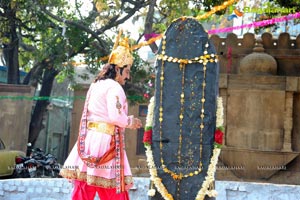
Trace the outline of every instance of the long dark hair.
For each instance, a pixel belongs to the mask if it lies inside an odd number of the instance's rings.
[[[98,80],[113,79],[113,81],[116,77],[116,71],[115,69],[116,65],[107,63],[108,64],[105,64],[103,68],[99,73],[95,79],[94,82],[97,82]]]
[[[107,63],[108,64],[105,64],[103,68],[99,73],[95,79],[94,82],[96,82],[100,80],[111,79],[115,80],[117,74],[116,71],[116,66],[115,64],[111,64]],[[127,65],[122,68],[120,68],[120,74],[122,75],[123,70],[127,67]]]

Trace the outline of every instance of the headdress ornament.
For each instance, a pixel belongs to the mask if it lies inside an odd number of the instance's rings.
[[[108,62],[108,63],[117,65],[118,67],[122,68],[127,65],[132,65],[133,61],[133,56],[132,56],[128,41],[128,38],[125,37],[121,39],[122,31],[120,30],[115,43],[112,51],[109,57]]]

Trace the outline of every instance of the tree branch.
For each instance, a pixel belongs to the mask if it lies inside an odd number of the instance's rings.
[[[133,8],[128,10],[127,15],[122,18],[118,20],[117,19],[116,17],[112,18],[106,25],[100,28],[97,32],[98,33],[102,33],[107,30],[117,26],[123,23],[133,16],[134,14],[142,8],[145,7],[151,3],[151,0],[147,1],[140,1],[142,2],[136,1],[138,2],[130,1],[126,1],[134,5],[134,7]]]
[[[94,38],[100,42],[101,42],[101,40],[98,35],[97,33],[96,33],[92,30],[85,26],[79,21],[77,22],[69,20],[66,20],[55,15],[50,12],[43,7],[41,6],[42,11],[47,15],[56,20],[60,22],[62,22],[69,25],[75,26],[88,33],[94,37],[92,38]]]
[[[152,33],[153,18],[154,14],[154,8],[156,4],[156,0],[152,0],[149,6],[148,12],[146,17],[145,24],[145,28],[144,32],[145,34],[149,34]],[[155,42],[149,45],[153,53],[156,53],[158,49],[158,48]]]

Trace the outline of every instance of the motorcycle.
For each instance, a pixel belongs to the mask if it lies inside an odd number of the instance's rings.
[[[60,165],[57,161],[56,157],[50,153],[46,154],[42,149],[38,148],[32,148],[29,157],[25,160],[23,164],[25,169],[27,170],[30,178],[40,178],[51,177],[53,178],[60,177],[59,173],[60,171]]]
[[[27,157],[19,156],[18,155],[15,159],[16,166],[15,164],[15,170],[13,176],[15,178],[29,178],[30,176],[30,175],[25,165],[25,163],[29,158]]]
[[[15,168],[13,176],[15,178],[29,178],[30,176],[30,175],[26,166],[25,162],[29,160],[30,159],[27,154],[26,152],[26,156],[22,156],[20,155],[15,158]],[[28,148],[29,150],[31,146],[31,143],[28,143],[27,146],[27,150],[28,152]]]
[[[57,161],[56,157],[53,155],[48,153],[46,156],[46,160],[45,165],[50,165],[51,169],[51,176],[54,177],[62,177],[59,174],[61,167],[59,163]]]

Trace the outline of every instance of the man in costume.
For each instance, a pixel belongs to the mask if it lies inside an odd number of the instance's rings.
[[[132,176],[124,145],[124,136],[125,128],[136,129],[142,127],[141,121],[133,116],[128,116],[127,112],[128,106],[125,93],[122,87],[130,77],[130,69],[133,62],[133,57],[130,52],[128,42],[125,38],[119,42],[120,33],[107,63],[91,85],[87,93],[85,104],[80,124],[78,140],[66,160],[60,174],[65,178],[73,180],[74,188],[72,195],[72,200],[93,200],[97,192],[101,200],[117,199],[124,200],[129,199],[128,190],[133,184]]]

